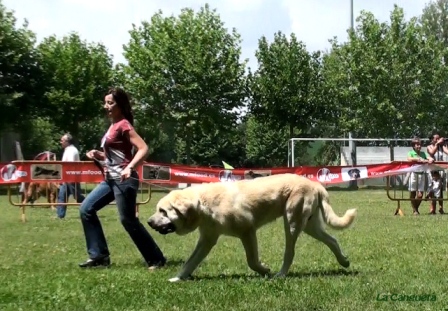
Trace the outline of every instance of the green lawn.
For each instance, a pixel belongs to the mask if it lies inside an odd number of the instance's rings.
[[[76,265],[87,257],[76,206],[71,208],[65,221],[52,220],[53,213],[50,209],[36,208],[27,210],[28,223],[21,223],[18,208],[8,205],[7,196],[0,197],[1,214],[0,223],[0,310],[68,310],[72,311],[103,310],[208,310],[443,310],[448,307],[448,286],[446,280],[448,245],[446,241],[448,216],[411,216],[409,204],[405,204],[406,217],[393,217],[395,203],[387,200],[385,191],[362,190],[357,192],[334,191],[330,193],[334,209],[340,214],[348,208],[358,207],[358,217],[351,229],[339,232],[332,231],[351,260],[352,266],[344,272],[326,246],[304,235],[299,238],[295,260],[288,278],[268,280],[255,275],[246,265],[244,251],[238,240],[226,237],[222,238],[206,260],[195,272],[195,280],[172,284],[167,280],[175,275],[183,261],[189,256],[197,237],[196,233],[183,237],[174,235],[162,236],[150,230],[169,260],[166,268],[153,272],[146,270],[136,249],[118,221],[115,206],[109,206],[100,212],[112,255],[113,265],[108,269],[82,270]],[[280,268],[284,244],[282,220],[259,230],[261,259],[275,271]],[[434,295],[437,301],[377,301],[377,296],[383,297],[387,294],[420,295]],[[150,204],[141,208],[141,220],[146,224],[146,220],[153,212],[155,203],[163,194],[154,194]],[[424,202],[420,211],[427,213],[428,203]]]

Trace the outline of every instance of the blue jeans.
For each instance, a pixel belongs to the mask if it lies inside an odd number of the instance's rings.
[[[153,264],[165,261],[165,259],[162,252],[147,230],[136,216],[136,200],[139,183],[137,174],[134,173],[131,178],[124,181],[109,179],[100,183],[86,198],[80,206],[80,215],[86,241],[87,251],[90,259],[99,259],[110,255],[106,240],[97,212],[115,199],[119,214],[121,223],[148,264]]]
[[[58,194],[58,198],[57,202],[60,203],[66,203],[69,196],[72,195],[75,199],[77,203],[82,203],[85,197],[82,193],[82,191],[79,183],[65,183],[60,186]],[[64,218],[66,214],[67,205],[58,205],[57,208],[57,216],[60,218]]]

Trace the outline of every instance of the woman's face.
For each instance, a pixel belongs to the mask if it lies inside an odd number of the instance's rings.
[[[112,94],[109,94],[105,96],[104,102],[104,106],[103,106],[107,113],[108,117],[116,118],[121,112],[117,104],[114,99]]]
[[[433,138],[432,142],[435,143],[440,139],[440,136],[436,134],[436,135],[433,136]]]

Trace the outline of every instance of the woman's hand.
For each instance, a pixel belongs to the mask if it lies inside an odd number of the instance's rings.
[[[98,154],[98,151],[94,149],[89,151],[86,154],[86,156],[90,159],[96,159]]]
[[[131,174],[133,169],[129,167],[125,167],[121,173],[121,181],[123,181],[131,177]]]
[[[419,162],[424,163],[433,163],[434,161],[434,159],[433,158],[425,159],[421,157],[419,158]]]

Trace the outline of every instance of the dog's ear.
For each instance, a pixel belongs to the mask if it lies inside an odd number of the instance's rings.
[[[199,213],[198,214],[199,200],[197,199],[191,198],[183,196],[180,196],[170,202],[171,207],[175,210],[179,217],[183,219],[185,227],[193,229],[196,225],[198,219]]]
[[[185,214],[190,212],[190,210],[195,210],[198,206],[199,202],[191,198],[188,198],[184,196],[177,196],[175,199],[170,202],[171,207],[176,210],[181,214]]]

